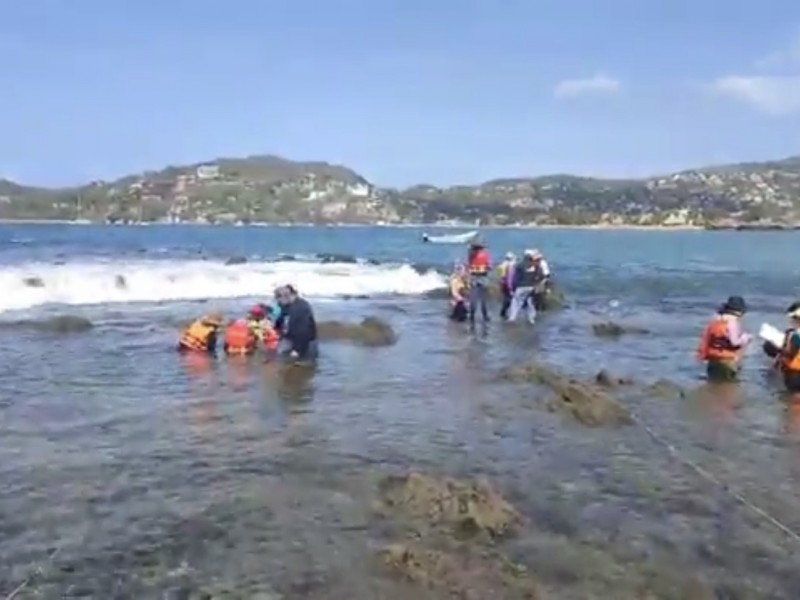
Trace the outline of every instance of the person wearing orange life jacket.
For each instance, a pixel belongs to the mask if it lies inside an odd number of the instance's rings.
[[[178,343],[177,348],[178,352],[193,352],[214,353],[216,349],[217,338],[219,330],[223,323],[224,319],[223,315],[219,312],[215,311],[195,321],[184,330]]]
[[[277,328],[269,317],[271,307],[261,304],[253,307],[250,311],[248,317],[248,325],[256,336],[259,342],[263,343],[264,349],[270,352],[276,351],[279,345],[280,337]]]
[[[717,314],[707,326],[702,334],[697,351],[697,358],[707,363],[707,377],[710,382],[721,383],[735,381],[738,377],[743,348],[750,342],[751,337],[742,331],[741,319],[748,310],[744,299],[738,296],[731,296],[720,308]]]
[[[226,328],[223,348],[225,353],[230,356],[241,356],[253,354],[257,348],[258,338],[252,329],[248,320],[244,318],[240,318],[235,321]]]
[[[483,242],[476,239],[471,244],[468,252],[467,265],[470,279],[469,292],[469,320],[474,324],[476,314],[479,304],[481,310],[483,321],[487,322],[490,320],[487,307],[489,280],[491,271],[491,262],[489,254]]]
[[[792,327],[787,332],[785,337],[783,346],[780,351],[779,360],[780,367],[786,389],[793,394],[800,394],[800,302],[794,302],[787,310],[787,315],[791,322]]]

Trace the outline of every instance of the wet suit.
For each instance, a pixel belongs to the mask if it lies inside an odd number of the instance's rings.
[[[311,306],[305,299],[297,297],[289,304],[284,306],[279,320],[283,328],[283,338],[288,341],[290,345],[287,354],[295,352],[299,360],[314,360],[318,357],[317,336],[317,327]]]

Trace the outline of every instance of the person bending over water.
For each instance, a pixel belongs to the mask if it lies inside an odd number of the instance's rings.
[[[457,265],[453,273],[450,277],[449,283],[451,310],[450,319],[457,322],[464,322],[467,320],[468,310],[466,305],[468,297],[469,289],[465,266],[461,265]]]
[[[715,316],[703,331],[697,351],[697,358],[706,362],[707,375],[709,382],[719,383],[736,381],[738,378],[743,350],[751,339],[750,335],[742,331],[741,319],[747,311],[747,306],[743,298],[738,296],[732,296],[722,305]]]
[[[215,311],[195,321],[184,330],[177,346],[178,352],[192,352],[215,353],[218,333],[224,321],[224,316],[219,312]]]
[[[283,337],[290,344],[286,353],[289,358],[305,361],[312,361],[318,358],[317,328],[313,311],[310,305],[305,299],[301,298],[293,286],[288,285],[281,289],[279,299],[282,309],[281,319],[282,323]]]

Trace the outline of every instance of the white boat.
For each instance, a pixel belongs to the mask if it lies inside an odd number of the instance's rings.
[[[458,234],[452,234],[432,236],[427,234],[423,234],[422,238],[424,242],[440,244],[462,244],[472,242],[478,235],[478,231],[472,231]]]

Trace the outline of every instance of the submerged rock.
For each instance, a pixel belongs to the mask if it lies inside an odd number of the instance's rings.
[[[320,253],[316,255],[323,264],[330,263],[344,263],[353,264],[358,262],[357,258],[351,255],[332,253]]]
[[[634,334],[643,335],[651,333],[648,329],[639,326],[631,325],[623,325],[611,321],[596,323],[592,325],[593,334],[599,337],[620,337],[627,334]]]
[[[597,384],[583,383],[563,375],[551,368],[534,363],[508,368],[501,372],[500,378],[507,381],[518,382],[529,382],[548,386],[555,393],[548,403],[548,408],[569,414],[578,421],[590,427],[607,426],[617,426],[631,423],[632,419],[628,410],[620,403]]]
[[[611,388],[633,384],[633,380],[629,378],[615,376],[608,372],[607,370],[603,369],[595,375],[595,383],[600,386]]]
[[[434,592],[437,597],[447,598],[513,600],[539,600],[543,598],[538,585],[526,572],[525,568],[514,564],[502,557],[485,554],[476,555],[468,552],[453,554],[426,548],[418,544],[395,543],[387,546],[378,553],[383,564],[406,579]]]
[[[484,480],[462,481],[449,478],[436,478],[411,471],[408,475],[386,477],[379,485],[379,494],[383,509],[432,527],[443,526],[462,536],[469,537],[482,533],[494,537],[502,536],[522,520],[520,514]]]
[[[84,317],[72,315],[64,315],[38,321],[34,320],[25,320],[0,323],[0,328],[7,329],[28,329],[44,333],[55,333],[59,334],[80,333],[90,330],[95,326],[92,322]]]
[[[243,264],[247,263],[248,259],[243,256],[232,256],[226,260],[224,264],[228,266]]]
[[[365,318],[358,324],[335,321],[322,321],[317,324],[318,338],[322,341],[351,341],[369,347],[389,346],[397,343],[397,336],[391,325],[379,318],[370,316]]]
[[[27,277],[23,279],[23,284],[28,287],[37,288],[41,288],[45,287],[44,281],[39,277]]]
[[[650,396],[655,396],[661,398],[684,398],[686,394],[685,390],[680,386],[666,379],[660,379],[645,388],[644,393]]]

